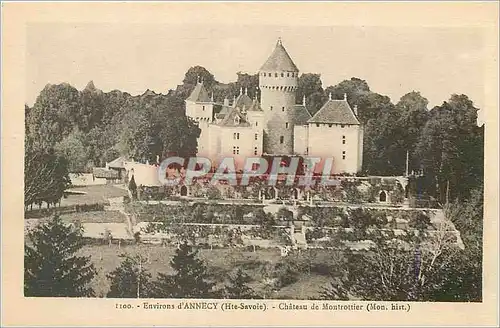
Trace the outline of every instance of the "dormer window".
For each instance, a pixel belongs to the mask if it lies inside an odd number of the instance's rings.
[[[234,123],[237,124],[241,123],[240,122],[240,120],[239,116],[236,116],[234,119]]]

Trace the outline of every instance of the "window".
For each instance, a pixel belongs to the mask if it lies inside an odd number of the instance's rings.
[[[236,154],[239,154],[239,147],[236,147]]]
[[[258,149],[256,146],[254,149],[254,155],[257,155],[258,153]],[[253,163],[256,164],[258,163]]]
[[[263,73],[263,76],[266,77],[266,73]]]
[[[346,143],[345,136],[342,136],[342,144],[345,144]]]
[[[258,122],[255,122],[255,126],[258,126]]]
[[[346,127],[342,124],[341,127],[342,128]]]
[[[238,140],[239,140],[240,134],[238,133],[233,133],[233,139]]]
[[[236,146],[233,146],[233,154],[236,154]]]
[[[281,77],[284,77],[284,73],[281,73]]]
[[[289,124],[287,121],[285,124],[285,128],[289,129],[287,128],[289,128]]]
[[[287,76],[288,77],[290,77],[290,73],[288,71]]]
[[[283,144],[284,142],[284,136],[280,136],[280,144]]]
[[[320,124],[318,123],[316,123],[316,127],[320,127]]]
[[[272,111],[273,110],[273,106],[270,106],[270,110]]]
[[[328,124],[329,127],[332,127],[333,124]]]
[[[275,77],[278,77],[278,73],[275,73]]]
[[[282,107],[282,111],[284,112],[285,111],[285,107]]]
[[[346,151],[342,151],[342,159],[345,160],[346,158]]]
[[[258,134],[256,133],[254,137],[256,141],[257,139],[258,141]]]
[[[205,106],[202,106],[202,110],[205,111]]]

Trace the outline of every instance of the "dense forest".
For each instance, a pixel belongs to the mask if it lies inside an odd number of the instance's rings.
[[[220,83],[207,69],[197,65],[188,70],[182,83],[164,95],[148,90],[141,95],[136,96],[117,90],[106,92],[100,90],[91,82],[81,91],[66,83],[46,86],[40,93],[32,107],[25,105],[25,180],[26,186],[25,205],[39,200],[41,194],[50,201],[60,198],[62,190],[69,185],[66,172],[89,172],[93,166],[102,166],[119,156],[125,156],[140,161],[153,160],[171,155],[188,156],[196,154],[199,129],[193,121],[186,117],[184,100],[188,97],[199,79],[203,79],[205,85],[209,92],[214,94],[215,101],[221,103],[225,97],[231,98],[238,95],[240,88],[247,88],[251,97],[258,96],[258,76],[238,72],[236,82]],[[328,98],[331,92],[333,99],[342,99],[344,94],[352,107],[357,106],[360,120],[364,125],[363,175],[402,175],[405,171],[407,151],[410,159],[409,171],[424,172],[425,192],[441,200],[469,197],[471,190],[482,185],[483,177],[483,158],[484,126],[477,127],[477,109],[467,95],[452,95],[439,106],[428,108],[428,100],[417,91],[408,92],[394,105],[389,97],[371,91],[367,82],[358,78],[343,81],[333,86],[324,87],[319,74],[306,73],[299,76],[299,86],[296,99],[300,103],[305,95],[308,110],[314,115]]]

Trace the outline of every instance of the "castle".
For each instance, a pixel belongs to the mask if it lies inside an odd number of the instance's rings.
[[[360,172],[362,164],[363,140],[363,127],[357,117],[357,110],[350,107],[345,96],[340,100],[330,98],[312,117],[306,106],[304,97],[301,104],[296,104],[296,95],[299,71],[280,40],[278,40],[275,49],[259,71],[259,87],[261,101],[249,97],[246,90],[240,89],[240,94],[230,103],[226,98],[219,113],[215,113],[214,108],[216,104],[205,88],[202,81],[199,81],[186,101],[186,115],[198,122],[201,132],[198,141],[198,155],[211,159],[212,163],[217,162],[224,157],[233,157],[237,168],[242,168],[245,158],[265,155],[274,156],[288,156],[319,157],[323,161],[327,158],[333,158],[332,173],[336,174]]]

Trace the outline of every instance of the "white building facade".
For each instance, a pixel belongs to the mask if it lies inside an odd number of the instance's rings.
[[[256,99],[251,99],[244,90],[230,103],[226,98],[219,113],[215,113],[214,108],[216,104],[205,88],[203,82],[199,82],[191,94],[186,100],[186,115],[198,122],[201,132],[198,142],[198,156],[209,157],[214,164],[224,157],[234,157],[237,168],[242,168],[246,158],[264,155],[318,157],[323,161],[329,158],[333,158],[332,174],[352,173],[360,172],[362,165],[363,137],[363,128],[357,117],[356,109],[352,110],[345,97],[341,100],[334,100],[330,98],[314,116],[310,114],[303,99],[301,104],[296,104],[296,95],[299,71],[280,41],[278,41],[274,50],[259,71],[260,102]],[[316,167],[322,169],[322,163]]]

